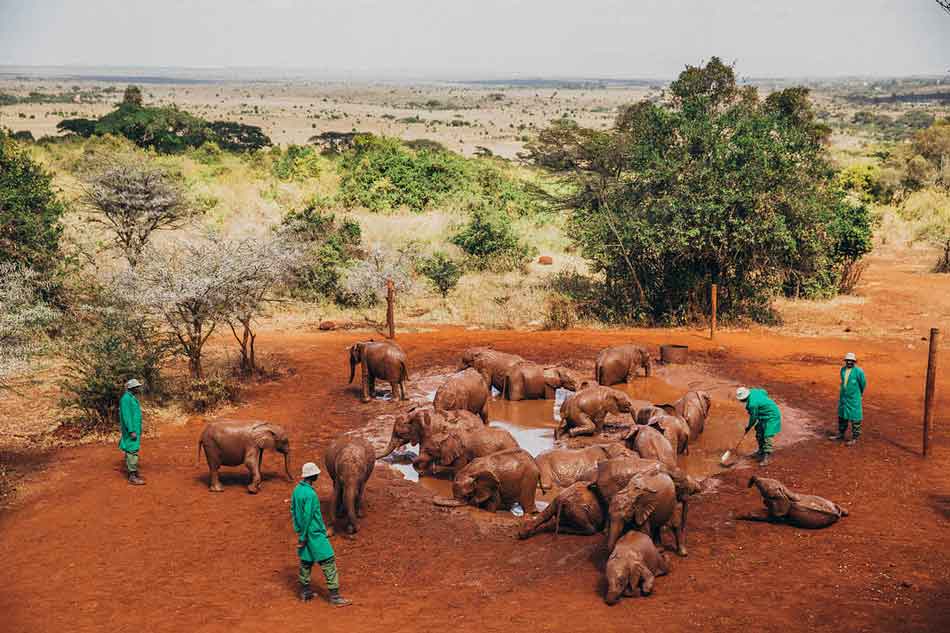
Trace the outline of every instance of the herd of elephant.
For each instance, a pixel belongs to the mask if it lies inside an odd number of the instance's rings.
[[[649,351],[637,345],[621,345],[604,349],[595,360],[594,380],[584,380],[565,367],[540,365],[487,347],[470,348],[462,353],[461,368],[440,386],[431,405],[414,406],[396,418],[388,446],[378,455],[366,439],[344,435],[333,441],[324,453],[324,463],[335,488],[327,523],[331,531],[338,517],[344,519],[348,533],[355,533],[365,510],[362,493],[377,461],[409,443],[420,447],[412,466],[421,475],[451,474],[453,499],[434,498],[440,506],[472,505],[492,512],[520,505],[526,516],[517,536],[523,539],[543,531],[591,535],[607,532],[606,602],[613,605],[621,596],[650,595],[655,577],[667,574],[668,564],[661,539],[664,527],[672,532],[675,551],[685,557],[689,497],[703,490],[701,483],[678,468],[676,459],[702,434],[712,403],[708,393],[692,390],[674,403],[657,405],[633,399],[611,386],[633,380],[641,368],[648,377],[654,372]],[[248,492],[256,493],[261,486],[260,464],[265,448],[283,453],[288,479],[289,441],[283,429],[266,422],[218,421],[207,425],[198,444],[208,460],[211,491],[222,491],[217,470],[222,466],[247,466],[251,476]],[[562,404],[555,436],[564,446],[532,456],[504,429],[489,426],[487,407],[493,388],[509,400],[553,398],[560,387],[573,392]],[[816,528],[830,525],[848,513],[827,499],[792,492],[775,479],[753,477],[748,485],[757,487],[768,513],[764,520],[784,521],[800,527]],[[402,349],[393,341],[367,341],[354,344],[349,351],[352,383],[357,365],[361,367],[361,393],[364,403],[374,394],[377,379],[392,384],[392,397],[406,400],[407,358]],[[628,414],[631,421],[619,440],[580,445],[571,438],[600,434],[608,414]],[[537,489],[558,491],[550,504],[539,513],[535,499]]]

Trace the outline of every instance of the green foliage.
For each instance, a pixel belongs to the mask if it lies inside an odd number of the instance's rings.
[[[71,119],[64,119],[57,124],[57,129],[61,132],[74,134],[86,138],[93,136],[96,130],[97,120],[84,118],[73,118]]]
[[[123,99],[123,103],[138,106],[142,106],[143,102],[142,90],[137,85],[128,85],[124,92]]]
[[[438,251],[429,256],[421,259],[417,266],[418,272],[425,276],[444,299],[457,285],[463,274],[463,268],[444,252]]]
[[[833,185],[833,175],[823,143],[829,130],[814,115],[806,89],[794,88],[774,93],[762,102],[753,89],[737,86],[733,70],[714,57],[705,67],[688,67],[670,87],[671,101],[668,106],[645,101],[622,108],[611,130],[592,130],[564,121],[555,122],[528,146],[531,159],[561,174],[571,191],[558,201],[572,209],[568,230],[593,271],[604,278],[603,313],[619,320],[674,323],[701,319],[707,312],[708,285],[714,281],[720,286],[720,311],[726,318],[772,319],[771,298],[782,291],[808,294],[835,292],[838,286],[837,242],[832,225],[843,206],[843,194]]]
[[[253,152],[271,145],[271,139],[264,133],[260,127],[229,121],[216,121],[208,124],[210,131],[214,140],[222,150],[234,152]]]
[[[272,166],[271,171],[274,176],[282,180],[302,180],[319,176],[321,166],[319,155],[312,147],[295,145],[291,144],[282,152]]]
[[[291,291],[297,297],[307,299],[334,298],[338,295],[343,272],[360,254],[361,232],[359,223],[346,217],[338,219],[334,214],[323,211],[316,204],[312,203],[300,210],[288,212],[282,220],[279,231],[300,247],[304,254],[304,264],[295,273]]]
[[[63,231],[61,220],[65,212],[65,206],[58,198],[52,187],[52,178],[10,139],[0,132],[0,264],[11,263],[30,269],[39,274],[43,281],[50,282],[59,276],[64,266],[60,242]],[[48,302],[58,291],[59,286],[55,284],[44,289],[44,297]]]
[[[224,404],[231,404],[239,401],[240,393],[240,385],[234,381],[222,376],[215,375],[207,378],[193,379],[188,385],[185,397],[186,404],[190,411],[197,413],[204,413],[214,409]]]
[[[18,141],[31,143],[35,141],[34,135],[28,130],[21,130],[12,133],[11,138]]]
[[[521,242],[511,225],[510,219],[502,212],[485,207],[477,207],[472,212],[468,223],[457,233],[450,238],[451,242],[461,248],[469,257],[468,265],[472,268],[478,270],[506,271],[524,268],[535,252],[532,248]]]
[[[549,330],[564,330],[571,329],[576,324],[577,318],[576,310],[573,302],[571,298],[565,295],[557,293],[552,293],[547,299],[544,325],[544,329]]]
[[[150,397],[163,396],[165,388],[161,373],[161,365],[173,352],[174,344],[132,308],[123,307],[104,309],[83,324],[82,336],[68,345],[65,350],[66,360],[65,376],[61,384],[64,395],[60,406],[80,412],[89,427],[110,431],[115,429],[119,401],[126,381],[134,377],[143,382]]]
[[[855,164],[840,171],[836,176],[836,184],[856,201],[862,204],[868,204],[880,202],[888,202],[890,194],[886,186],[881,179],[881,169],[877,165]]]

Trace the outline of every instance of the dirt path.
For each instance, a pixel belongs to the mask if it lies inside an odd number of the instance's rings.
[[[785,338],[766,330],[722,334],[715,345],[688,331],[526,333],[451,330],[400,336],[414,367],[454,363],[464,346],[487,343],[542,361],[593,356],[600,347],[623,340],[685,343],[727,376],[759,384],[817,418],[834,422],[838,357],[856,346],[869,379],[865,441],[851,450],[820,440],[805,441],[779,453],[767,472],[793,487],[829,497],[847,507],[852,515],[830,529],[814,532],[735,520],[735,515],[759,509],[758,495],[744,488],[750,470],[731,471],[715,494],[701,496],[690,511],[690,557],[673,560],[671,575],[658,580],[655,596],[606,607],[601,600],[602,538],[543,535],[522,543],[513,538],[518,519],[498,518],[488,527],[460,512],[432,507],[424,491],[379,467],[368,487],[369,514],[356,540],[334,538],[344,590],[357,604],[337,611],[318,601],[304,606],[294,598],[296,563],[287,502],[292,485],[281,478],[278,458],[265,456],[268,479],[257,497],[243,492],[244,474],[235,472],[225,494],[208,494],[205,466],[194,466],[198,421],[143,442],[142,467],[149,485],[130,489],[121,475],[121,454],[111,444],[57,451],[22,503],[0,517],[0,555],[6,564],[0,600],[0,630],[21,632],[140,631],[260,631],[451,630],[618,631],[643,630],[950,631],[950,418],[941,411],[931,460],[918,457],[924,354],[901,343]],[[260,347],[279,347],[298,372],[284,381],[257,387],[234,417],[272,419],[291,430],[295,466],[318,456],[331,438],[397,406],[387,402],[359,405],[355,391],[346,387],[344,347],[358,334],[315,334],[264,337]],[[943,407],[950,406],[950,370],[942,373]],[[325,503],[330,489],[321,481],[320,494]]]

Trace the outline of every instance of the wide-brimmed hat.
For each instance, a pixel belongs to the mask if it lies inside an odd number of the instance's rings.
[[[137,379],[133,378],[126,382],[125,387],[130,390],[137,387],[141,387],[143,385]]]
[[[846,361],[856,361],[857,359],[855,353],[851,352],[849,352],[845,354],[844,359]]]
[[[750,394],[750,390],[746,387],[738,387],[736,391],[736,396],[737,400],[742,401],[747,400]]]
[[[319,475],[321,471],[315,463],[311,462],[308,462],[302,465],[302,478],[307,478]]]

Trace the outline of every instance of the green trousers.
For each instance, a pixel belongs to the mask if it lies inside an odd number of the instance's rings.
[[[762,423],[755,426],[756,432],[756,438],[759,446],[758,453],[761,455],[767,455],[773,452],[773,436],[765,437]]]
[[[860,437],[862,429],[862,420],[849,420],[839,417],[838,422],[838,434],[843,437],[848,429],[848,425],[851,424],[852,435],[852,439],[857,439]]]
[[[128,450],[125,454],[125,462],[127,470],[129,474],[137,473],[138,469],[139,457],[138,451],[134,451],[128,452]]]
[[[339,590],[339,585],[338,573],[335,561],[335,556],[318,562],[325,578],[328,590]],[[300,561],[299,583],[303,586],[309,586],[311,581],[312,569],[314,563],[311,561]]]

